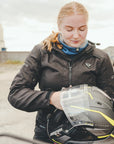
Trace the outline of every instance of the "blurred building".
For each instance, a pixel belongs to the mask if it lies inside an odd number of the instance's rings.
[[[103,50],[107,53],[108,53],[109,56],[112,62],[112,63],[114,67],[114,46],[110,46],[106,48]]]
[[[0,51],[6,51],[4,39],[3,34],[3,29],[1,23],[0,26]]]

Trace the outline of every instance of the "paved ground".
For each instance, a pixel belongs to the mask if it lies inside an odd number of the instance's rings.
[[[9,103],[7,99],[9,91],[9,88],[14,77],[19,70],[21,66],[22,65],[16,65],[4,64],[0,64],[0,133],[7,133],[5,132],[12,134],[19,135],[17,136],[22,136],[26,138],[30,138],[30,140],[33,136],[34,131],[34,127],[36,112],[30,113],[24,112],[16,109],[12,107]],[[1,144],[1,141],[0,143]]]

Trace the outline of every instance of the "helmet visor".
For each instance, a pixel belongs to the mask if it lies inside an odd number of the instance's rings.
[[[106,94],[96,87],[90,87],[87,85],[81,85],[79,86],[71,87],[71,88],[64,90],[61,93],[61,104],[64,111],[68,119],[72,125],[73,126],[78,126],[84,125],[89,127],[93,127],[95,124],[96,126],[98,125],[98,127],[102,125],[103,127],[103,122],[105,126],[108,122],[110,126],[110,124],[113,125],[114,123],[114,115],[111,109],[112,109],[110,101],[110,98]],[[109,117],[112,116],[113,115],[112,122],[110,123],[107,120],[108,115]],[[104,113],[104,112],[107,114],[106,116]],[[98,120],[99,123],[97,123]],[[101,123],[100,125],[98,124],[100,123]]]

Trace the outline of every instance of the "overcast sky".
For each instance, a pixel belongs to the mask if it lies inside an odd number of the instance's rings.
[[[57,31],[57,27],[56,22],[57,15],[61,7],[66,3],[71,1],[73,0],[0,0],[0,25],[1,23],[4,31],[4,35],[5,45],[8,51],[30,51],[34,46],[40,42],[51,33],[52,30]],[[102,45],[98,48],[105,48],[109,46],[114,46],[114,0],[74,0],[80,2],[85,5],[85,6],[88,10],[89,14],[89,29],[88,33],[87,38],[88,39],[94,42],[100,42],[101,44]]]

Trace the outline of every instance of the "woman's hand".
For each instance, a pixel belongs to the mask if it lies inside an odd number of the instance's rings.
[[[60,92],[55,92],[51,95],[50,100],[50,104],[51,104],[57,108],[58,109],[62,110],[62,107],[60,103]]]

